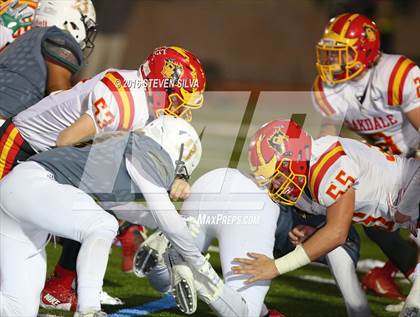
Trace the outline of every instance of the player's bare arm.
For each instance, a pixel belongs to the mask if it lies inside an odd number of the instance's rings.
[[[52,62],[46,61],[47,67],[48,76],[47,87],[47,93],[49,94],[53,92],[62,90],[66,90],[72,87],[71,82],[72,73],[66,68],[62,66]]]
[[[260,280],[272,279],[283,273],[296,269],[302,266],[298,258],[304,252],[311,262],[312,261],[345,243],[351,223],[354,208],[355,192],[353,189],[349,189],[346,193],[341,196],[336,202],[327,209],[327,223],[302,245],[303,250],[298,248],[287,255],[275,261],[262,254],[248,253],[248,256],[252,259],[240,258],[233,260],[240,265],[231,267],[233,271],[238,274],[252,275],[245,283],[253,283]],[[289,267],[282,268],[282,264]]]
[[[96,134],[96,127],[94,123],[92,118],[87,114],[83,114],[80,118],[67,128],[60,133],[56,141],[56,146],[60,147],[62,146],[66,146],[78,143],[82,140],[92,137]]]
[[[418,130],[420,129],[420,107],[418,107],[404,114],[406,115],[410,123]]]

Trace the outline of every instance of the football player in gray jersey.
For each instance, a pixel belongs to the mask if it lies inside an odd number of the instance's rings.
[[[206,260],[196,246],[184,220],[177,212],[169,197],[168,192],[176,175],[189,175],[198,165],[201,155],[201,143],[195,130],[183,119],[163,115],[146,126],[142,131],[118,133],[93,144],[77,147],[56,148],[39,154],[20,164],[0,182],[0,232],[1,238],[0,259],[0,316],[36,316],[46,272],[45,242],[49,233],[81,242],[82,246],[77,261],[78,289],[78,302],[76,316],[101,316],[100,295],[110,247],[118,229],[118,224],[115,218],[104,210],[110,207],[129,205],[130,219],[142,223],[152,223],[161,229],[177,251],[192,265],[201,266]],[[118,216],[124,215],[124,208],[119,208]],[[137,217],[133,217],[135,208]],[[144,204],[137,199],[143,199]]]
[[[0,54],[0,119],[4,120],[14,116],[36,103],[52,92],[71,88],[73,75],[78,72],[83,64],[83,51],[90,51],[93,47],[93,41],[96,30],[96,17],[94,8],[90,0],[87,1],[88,5],[78,5],[73,1],[52,1],[40,0],[33,22],[33,28],[19,37],[5,48]]]

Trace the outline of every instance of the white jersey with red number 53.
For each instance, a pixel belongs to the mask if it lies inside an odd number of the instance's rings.
[[[399,55],[382,54],[377,64],[366,72],[359,80],[352,80],[333,86],[326,85],[319,77],[316,78],[313,89],[313,99],[315,108],[325,117],[338,122],[343,122],[346,126],[366,139],[369,143],[380,147],[389,153],[409,155],[413,155],[420,145],[420,135],[407,119],[405,113],[420,107],[420,69],[409,58]]]
[[[326,136],[314,141],[313,144],[308,185],[315,205],[320,205],[327,208],[333,204],[351,187],[355,189],[356,195],[353,221],[361,223],[366,226],[378,226],[388,230],[393,230],[397,228],[390,205],[397,202],[412,176],[420,165],[420,161],[400,157],[384,153],[377,148],[355,140],[330,136]]]
[[[124,130],[133,130],[144,127],[152,115],[149,111],[144,87],[137,71],[109,69],[86,81],[79,83],[69,90],[54,93],[46,97],[36,104],[14,117],[13,121],[25,140],[38,152],[47,150],[54,146],[60,132],[74,123],[81,115],[86,114],[90,116],[95,124],[97,133]]]

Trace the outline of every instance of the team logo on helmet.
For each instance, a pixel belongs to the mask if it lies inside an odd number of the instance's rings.
[[[369,25],[365,24],[364,27],[365,35],[368,41],[372,42],[376,41],[376,37],[375,30]]]
[[[282,155],[286,152],[285,141],[287,141],[289,137],[282,131],[278,128],[268,140],[268,144],[281,156]]]
[[[183,66],[180,64],[171,59],[166,59],[165,62],[163,69],[161,73],[165,78],[173,80],[176,84],[183,74]]]
[[[262,185],[266,184],[274,173],[276,166],[277,160],[276,155],[273,155],[271,159],[267,162],[265,159],[261,149],[261,144],[264,138],[264,135],[260,135],[255,144],[256,153],[258,160],[257,166],[251,166],[251,171],[257,178],[258,184]]]

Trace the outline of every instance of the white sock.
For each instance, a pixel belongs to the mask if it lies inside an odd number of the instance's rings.
[[[83,242],[77,260],[78,288],[78,298],[77,311],[82,312],[96,311],[101,309],[100,298],[100,293],[102,289],[103,281],[107,265],[109,255],[109,251],[116,233],[109,231],[101,231],[103,232],[93,234],[87,237]]]

